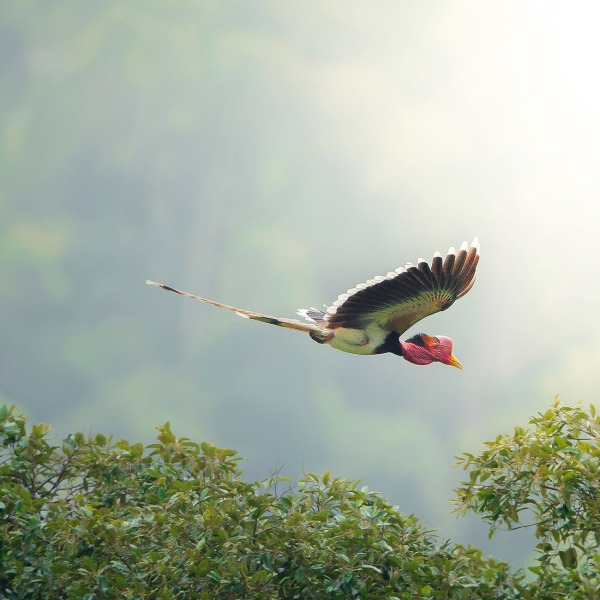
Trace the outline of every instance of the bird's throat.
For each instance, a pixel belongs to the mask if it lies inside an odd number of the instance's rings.
[[[375,354],[392,353],[401,356],[403,355],[402,348],[400,343],[400,339],[399,335],[395,332],[390,332],[386,337],[384,341],[381,345],[376,348]]]

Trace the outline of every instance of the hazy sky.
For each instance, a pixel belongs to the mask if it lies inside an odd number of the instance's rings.
[[[294,477],[305,469],[358,478],[445,535],[484,544],[483,536],[450,515],[451,490],[461,476],[453,466],[455,453],[477,450],[485,440],[524,424],[558,393],[566,403],[593,402],[600,383],[600,325],[595,317],[600,289],[598,230],[600,103],[598,5],[592,2],[330,2],[326,3],[108,2],[94,7],[68,2],[2,7],[4,99],[0,105],[3,161],[0,200],[5,232],[0,257],[4,275],[2,331],[3,399],[54,425],[58,432],[95,430],[148,440],[153,426],[170,419],[179,435],[210,439],[249,458],[243,469],[253,477],[264,476],[278,466]],[[278,315],[293,315],[297,308],[330,303],[348,287],[479,235],[483,252],[474,289],[450,310],[425,320],[413,330],[452,336],[465,370],[411,366],[396,357],[355,357],[323,348],[301,335],[255,323],[143,286],[147,277],[234,305]],[[511,542],[491,542],[489,552],[510,555]]]

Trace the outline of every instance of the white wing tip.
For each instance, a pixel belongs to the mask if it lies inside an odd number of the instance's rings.
[[[480,246],[479,239],[476,235],[470,246],[472,248],[476,249],[477,254],[479,254]],[[459,251],[469,251],[469,245],[467,241],[465,241],[460,245]],[[456,255],[457,253],[455,247],[450,247],[446,255]],[[437,251],[433,256],[441,256]]]
[[[147,285],[151,285],[161,287],[161,284],[155,281],[147,279],[145,282]]]
[[[442,254],[438,251],[437,250],[434,254],[434,258],[442,258]]]

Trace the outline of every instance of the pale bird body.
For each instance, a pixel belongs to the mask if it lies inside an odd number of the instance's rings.
[[[306,321],[270,316],[230,306],[176,289],[151,280],[145,282],[171,292],[232,311],[242,317],[308,333],[313,340],[341,351],[363,355],[391,353],[401,356],[411,363],[421,365],[438,362],[461,368],[461,363],[452,355],[453,343],[449,337],[419,334],[405,341],[399,337],[421,319],[448,308],[471,289],[475,281],[475,273],[479,258],[479,244],[476,237],[470,247],[465,241],[457,253],[452,247],[444,258],[437,251],[430,265],[422,258],[415,267],[411,262],[383,276],[378,276],[345,292],[324,311],[313,308],[297,311]]]

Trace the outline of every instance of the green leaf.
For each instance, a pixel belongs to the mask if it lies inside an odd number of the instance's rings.
[[[282,511],[287,513],[289,511],[293,504],[291,499],[287,496],[282,496],[284,497],[279,498],[276,503],[276,507],[280,509]]]
[[[561,562],[564,568],[572,569],[577,566],[577,554],[576,550],[572,547],[571,547],[563,551],[563,550],[558,552]]]
[[[101,591],[106,594],[109,590],[109,586],[107,578],[103,575],[101,575],[97,577],[97,583]]]

